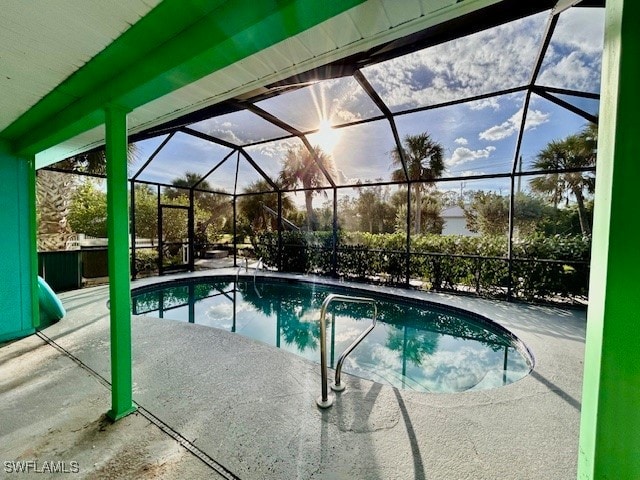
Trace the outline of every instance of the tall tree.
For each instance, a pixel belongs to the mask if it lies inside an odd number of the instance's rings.
[[[135,235],[136,239],[149,239],[153,247],[157,238],[158,226],[158,210],[157,205],[158,203],[157,194],[149,185],[143,184],[137,184],[135,187]]]
[[[222,193],[217,193],[211,192],[212,188],[210,184],[204,180],[198,184],[198,190],[194,191],[194,206],[197,225],[198,230],[207,232],[207,237],[214,237],[232,222],[232,206],[231,197]],[[166,188],[165,193],[166,197],[176,203],[187,205],[189,204],[188,195],[189,189],[201,180],[202,175],[192,172],[186,172],[180,177],[175,178],[172,182],[173,187]]]
[[[569,136],[562,140],[551,141],[537,156],[533,166],[537,169],[546,170],[579,168],[595,166],[596,160],[597,126],[591,124],[578,134]],[[591,227],[587,215],[585,205],[585,193],[593,194],[595,186],[595,176],[590,172],[572,172],[568,173],[552,173],[543,175],[530,181],[531,189],[547,196],[557,205],[562,198],[569,199],[570,193],[574,196],[576,201],[582,233],[586,235],[591,233]]]
[[[463,206],[464,213],[468,229],[472,232],[490,236],[495,235],[504,235],[508,229],[509,215],[509,199],[493,192],[477,191],[473,193],[470,203]]]
[[[305,146],[301,145],[297,147],[291,148],[286,152],[282,167],[278,181],[283,188],[292,188],[302,186],[304,190],[306,213],[307,211],[307,226],[309,230],[315,230],[317,226],[317,222],[313,208],[313,195],[322,191],[321,187],[326,185],[326,179],[318,163],[309,150]],[[327,172],[332,172],[335,170],[331,158],[317,146],[314,149],[317,155],[319,162]]]
[[[107,236],[107,202],[106,193],[98,188],[94,181],[88,181],[76,188],[72,195],[68,218],[68,222],[73,231],[96,237],[103,238]]]
[[[264,180],[257,180],[244,188],[243,193],[255,193],[255,195],[244,195],[239,197],[238,206],[241,215],[250,225],[253,232],[268,230],[275,231],[278,229],[278,220],[277,216],[278,208],[278,194],[272,191],[272,187]],[[282,213],[284,218],[288,219],[289,213],[295,210],[292,201],[285,195],[283,195],[282,202]]]
[[[415,233],[421,233],[422,229],[421,223],[422,215],[422,200],[423,192],[432,186],[432,181],[442,176],[444,169],[443,149],[442,145],[432,139],[427,132],[416,135],[406,135],[401,148],[405,159],[409,180],[413,182],[413,196],[415,200],[414,221]],[[392,173],[392,180],[397,181],[407,180],[402,165],[402,156],[400,150],[396,149],[391,153],[393,164],[396,168]]]
[[[470,200],[462,205],[467,224],[467,228],[472,232],[484,235],[505,235],[509,227],[509,197],[492,192],[478,191],[469,191]],[[515,207],[514,218],[517,235],[525,235],[533,233],[538,227],[543,218],[547,216],[547,207],[541,199],[519,191],[515,197]]]

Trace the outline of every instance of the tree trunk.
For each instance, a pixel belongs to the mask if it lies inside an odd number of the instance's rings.
[[[307,227],[309,231],[314,231],[316,223],[312,204],[313,190],[305,190],[304,192],[305,198],[305,202],[307,214]]]
[[[583,195],[582,190],[576,188],[573,192],[576,198],[578,209],[579,218],[581,229],[583,235],[591,235],[591,229],[587,218],[586,211],[584,204],[584,199]]]
[[[65,250],[67,240],[74,234],[67,222],[71,193],[73,189],[74,179],[73,175],[57,172],[42,170],[37,172],[37,196],[38,224],[38,249],[43,251],[60,250]]]
[[[421,206],[422,200],[421,195],[422,185],[418,184],[415,184],[415,191],[414,195],[415,201],[415,234],[421,234],[421,224],[422,204]]]

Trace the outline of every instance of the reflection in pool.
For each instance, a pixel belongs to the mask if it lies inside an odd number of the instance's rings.
[[[344,372],[400,388],[426,392],[454,392],[492,388],[516,381],[529,373],[531,364],[521,353],[516,340],[499,327],[465,316],[436,308],[378,298],[378,325],[348,357],[343,368]],[[319,313],[322,302],[329,293],[353,294],[348,289],[320,286],[312,283],[259,281],[255,286],[252,279],[235,280],[221,277],[135,290],[133,298],[133,313],[211,326],[240,334],[294,353],[319,363]],[[328,309],[328,364],[333,369],[340,354],[371,322],[372,309],[370,305],[334,303]]]

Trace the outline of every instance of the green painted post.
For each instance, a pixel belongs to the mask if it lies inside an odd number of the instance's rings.
[[[578,470],[578,479],[640,479],[640,296],[638,292],[638,277],[640,270],[640,217],[637,211],[640,165],[638,161],[637,116],[640,109],[640,96],[637,91],[640,80],[640,31],[637,27],[637,20],[640,16],[640,3],[636,0],[607,0],[599,130],[598,162],[588,314]]]
[[[32,291],[31,300],[31,306],[33,323],[33,327],[37,329],[40,325],[39,304],[38,267],[37,236],[36,192],[36,179],[35,156],[31,156],[27,163],[27,173],[28,179],[27,186],[28,190],[29,232],[29,244],[31,276],[31,287]]]
[[[0,202],[7,207],[0,210],[0,224],[3,228],[3,232],[0,236],[0,250],[2,257],[0,264],[0,342],[16,339],[32,334],[39,325],[37,277],[37,266],[35,210],[35,172],[33,158],[26,158],[15,155],[8,144],[0,140],[0,176],[3,186],[0,190]]]
[[[112,399],[112,408],[107,415],[115,421],[127,415],[135,410],[132,400],[131,319],[129,242],[127,181],[127,112],[117,107],[107,107],[105,111],[106,133],[107,181],[108,266],[109,270],[111,361]]]

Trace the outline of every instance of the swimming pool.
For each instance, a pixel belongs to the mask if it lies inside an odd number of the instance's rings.
[[[343,367],[343,372],[399,388],[425,392],[458,392],[493,388],[514,382],[530,373],[532,362],[523,344],[514,336],[496,324],[473,314],[405,299],[378,296],[345,288],[293,281],[259,279],[254,285],[253,278],[210,277],[140,288],[133,291],[133,313],[209,326],[237,333],[296,354],[319,363],[320,306],[329,293],[374,296],[378,311],[378,325],[347,358]],[[334,369],[339,356],[359,334],[371,324],[372,306],[364,304],[332,303],[327,312],[327,331],[328,366]]]

